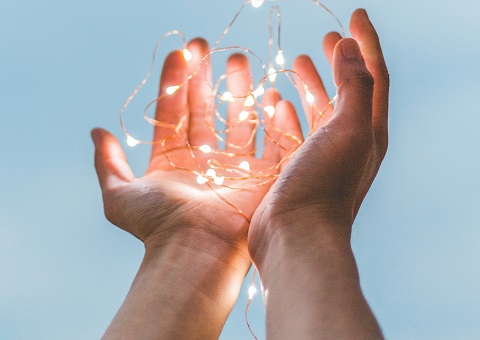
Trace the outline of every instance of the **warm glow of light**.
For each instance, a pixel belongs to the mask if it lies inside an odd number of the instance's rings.
[[[247,111],[243,111],[241,112],[240,112],[239,116],[239,120],[241,121],[245,121],[249,116],[251,114]]]
[[[261,85],[259,85],[255,91],[253,93],[255,97],[258,97],[264,94],[265,90],[263,86]]]
[[[271,83],[274,83],[277,77],[277,75],[276,70],[272,67],[270,67],[268,71],[269,76],[268,77]]]
[[[253,285],[251,285],[248,290],[248,294],[249,300],[252,300],[255,295],[257,292],[257,290],[255,286]]]
[[[133,136],[128,135],[127,138],[127,145],[131,147],[134,147],[140,143],[139,141],[132,137]]]
[[[283,50],[279,50],[277,55],[276,58],[276,63],[281,66],[283,67],[285,63],[284,55],[283,54]]]
[[[264,0],[252,0],[251,3],[254,8],[258,8],[262,6],[264,2]]]
[[[250,172],[250,165],[248,161],[243,161],[239,164],[239,168],[240,168],[246,171]]]
[[[224,92],[221,98],[221,100],[225,102],[225,101],[232,102],[234,101],[234,97],[232,93],[228,91],[227,91],[225,92]]]
[[[175,93],[180,87],[179,85],[173,85],[175,86],[171,86],[167,87],[166,92],[169,95],[171,95]]]
[[[210,153],[212,150],[210,146],[208,145],[203,145],[199,147],[200,148],[198,149],[204,153]]]
[[[224,177],[222,176],[220,177],[215,177],[214,179],[214,183],[217,185],[222,185],[224,182]]]
[[[214,178],[216,177],[216,171],[212,168],[210,168],[210,170],[209,168],[205,174],[207,177]]]
[[[200,173],[197,177],[197,183],[201,185],[205,184],[208,180],[208,179],[201,174]]]
[[[306,92],[305,96],[306,100],[309,104],[313,104],[315,102],[315,98],[313,94],[307,89]]]
[[[249,95],[245,100],[244,105],[246,107],[252,107],[255,103],[255,98],[254,100],[253,96]]]
[[[183,55],[185,60],[188,61],[192,60],[193,56],[191,52],[187,49],[185,49],[187,48],[183,49]]]
[[[266,106],[265,105],[264,110],[268,115],[270,119],[274,116],[275,112],[276,111],[274,106]]]

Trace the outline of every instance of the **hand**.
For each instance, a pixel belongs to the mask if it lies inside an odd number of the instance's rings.
[[[321,222],[325,225],[333,225],[337,226],[333,232],[349,239],[351,227],[362,202],[370,187],[378,171],[387,149],[388,137],[388,123],[387,119],[389,78],[377,35],[364,10],[356,10],[352,17],[350,29],[354,39],[342,39],[338,33],[329,33],[324,40],[324,51],[333,68],[334,80],[337,86],[337,103],[335,109],[327,110],[324,118],[327,123],[316,127],[316,131],[306,140],[285,168],[256,211],[249,232],[249,247],[254,260],[259,247],[269,240],[268,234],[277,233],[280,226],[294,222],[302,223]],[[329,100],[320,78],[309,56],[300,56],[295,60],[294,69],[307,84],[318,102],[317,106],[321,108],[326,106]],[[304,101],[305,112],[309,112],[309,105]],[[298,229],[291,232],[298,233]]]
[[[267,313],[267,338],[361,338],[370,339],[382,337],[380,329],[361,292],[356,265],[350,246],[351,227],[361,204],[376,175],[387,149],[387,123],[389,78],[377,35],[364,10],[356,10],[352,16],[350,30],[354,39],[342,39],[338,33],[329,33],[324,40],[324,50],[333,67],[334,80],[337,86],[337,100],[335,108],[326,112],[325,118],[327,123],[318,127],[294,155],[255,212],[249,231],[249,248],[252,259],[259,271],[263,286]],[[328,97],[312,62],[307,56],[296,58],[294,69],[307,84],[317,101],[318,107],[324,107],[328,102]]]
[[[245,216],[219,198],[208,186],[197,184],[195,175],[191,172],[171,167],[169,159],[173,160],[177,167],[195,169],[190,152],[186,148],[168,151],[168,160],[160,142],[166,138],[167,148],[185,144],[185,139],[193,146],[209,145],[213,148],[217,146],[217,141],[205,122],[205,111],[209,110],[207,118],[213,120],[213,102],[209,85],[211,76],[210,63],[203,63],[195,77],[173,94],[158,101],[155,120],[176,125],[186,116],[180,135],[169,138],[173,130],[159,126],[155,127],[151,161],[145,176],[137,179],[131,171],[119,142],[113,135],[102,129],[93,129],[92,134],[95,145],[95,163],[103,195],[105,214],[112,223],[134,235],[145,243],[146,255],[128,298],[106,334],[113,337],[130,332],[137,337],[153,334],[165,337],[206,338],[218,336],[225,320],[237,297],[242,281],[250,265],[247,243],[248,221],[270,185],[252,186],[256,180],[244,180],[233,183],[248,189],[236,190],[217,186],[214,190],[243,211]],[[166,59],[160,82],[160,93],[165,93],[166,87],[181,83],[196,70],[199,63],[208,51],[208,44],[203,39],[195,39],[187,45],[194,58],[188,64],[180,51],[171,53]],[[250,122],[242,122],[227,134],[227,143],[246,146],[233,152],[246,154],[228,160],[235,165],[247,159],[253,171],[266,168],[279,161],[280,154],[270,143],[262,159],[247,155],[253,151],[254,143],[247,143],[254,127]],[[227,81],[228,90],[237,96],[247,94],[253,86],[247,57],[237,54],[229,58],[226,73],[231,73]],[[228,103],[228,121],[235,121],[243,107],[243,102]],[[284,119],[276,123],[279,128],[293,126],[299,129],[298,118],[289,116],[292,121]],[[265,101],[279,102],[279,94],[271,90],[263,96]],[[211,158],[199,151],[194,152],[199,163]],[[156,313],[149,313],[154,307]],[[151,329],[151,333],[142,333]]]

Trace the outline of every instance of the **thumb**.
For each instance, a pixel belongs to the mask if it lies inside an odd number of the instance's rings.
[[[91,136],[95,146],[95,166],[102,191],[111,190],[123,182],[128,182],[134,179],[135,177],[128,164],[126,161],[126,156],[121,146],[116,138],[111,133],[104,129],[96,128],[91,131]]]
[[[372,124],[372,103],[374,83],[373,78],[367,68],[358,44],[354,39],[347,38],[339,41],[335,47],[333,59],[333,71],[334,81],[337,87],[337,103],[334,114],[334,120],[341,121],[340,125],[352,128],[371,128]]]

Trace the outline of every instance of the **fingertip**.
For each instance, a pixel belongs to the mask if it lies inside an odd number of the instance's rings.
[[[192,54],[192,58],[190,63],[189,61],[189,66],[191,67],[191,71],[194,71],[195,69],[202,60],[208,53],[209,51],[209,47],[208,42],[204,39],[200,37],[198,37],[193,39],[188,43],[187,47],[188,51]]]
[[[279,91],[275,88],[268,88],[265,92],[262,99],[262,105],[271,105],[275,106],[277,102],[281,100],[281,95]]]
[[[191,50],[203,51],[208,50],[209,44],[208,46],[208,42],[203,38],[201,37],[197,37],[193,39],[187,44],[187,46],[190,51],[190,52],[194,52]]]
[[[93,128],[90,133],[92,141],[93,141],[94,145],[97,145],[99,141],[100,136],[98,135],[102,132],[99,131],[102,129],[98,128]]]
[[[337,32],[330,32],[325,35],[325,36],[323,40],[323,49],[324,53],[328,60],[330,64],[332,64],[333,58],[333,53],[336,45],[342,38],[342,36]]]
[[[298,55],[300,56],[296,57],[293,63],[292,68],[297,72],[301,69],[306,65],[313,65],[313,62],[309,55]]]
[[[229,70],[229,72],[233,72],[238,70],[242,70],[249,67],[249,61],[247,57],[243,54],[239,53],[236,53],[231,55],[228,59],[227,63],[227,67]]]
[[[171,52],[170,52],[166,58],[165,61],[164,65],[168,65],[170,67],[175,68],[180,67],[178,68],[185,67],[186,65],[186,61],[182,50],[176,50]]]
[[[350,30],[352,37],[360,41],[360,43],[362,39],[367,39],[373,37],[378,40],[378,36],[374,27],[369,18],[367,11],[364,9],[358,9],[353,12],[351,17],[350,24]],[[365,36],[366,33],[369,36]]]

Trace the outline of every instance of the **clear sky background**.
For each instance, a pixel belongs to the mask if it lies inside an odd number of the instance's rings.
[[[91,128],[101,126],[122,137],[117,114],[123,102],[146,73],[156,39],[170,29],[181,29],[189,39],[200,35],[214,40],[226,26],[241,4],[242,0],[106,1],[14,0],[0,3],[0,339],[86,339],[99,338],[118,309],[129,288],[143,255],[142,243],[111,225],[103,216],[101,196],[93,166],[93,146],[88,135]],[[327,4],[347,27],[350,14],[357,7],[367,8],[381,38],[391,75],[390,148],[387,157],[354,225],[353,246],[360,270],[362,287],[387,337],[391,339],[471,339],[480,337],[480,192],[479,111],[477,103],[480,91],[480,5],[474,1],[460,0],[455,2],[423,1],[363,0],[339,1],[325,0]],[[284,47],[289,66],[295,54],[310,53],[327,81],[331,82],[330,70],[320,50],[322,35],[337,28],[333,20],[307,1],[281,2],[284,18]],[[226,43],[248,46],[255,51],[266,51],[266,7],[256,11],[248,9]],[[242,314],[248,294],[244,288],[220,339],[250,339]],[[149,151],[145,146],[128,150],[129,160],[138,176],[145,169]],[[258,297],[253,304],[250,315],[251,322],[259,337],[264,338],[262,303]],[[148,135],[150,130],[132,119],[132,128]],[[173,39],[166,50],[181,47]],[[155,92],[156,79],[149,91]]]

